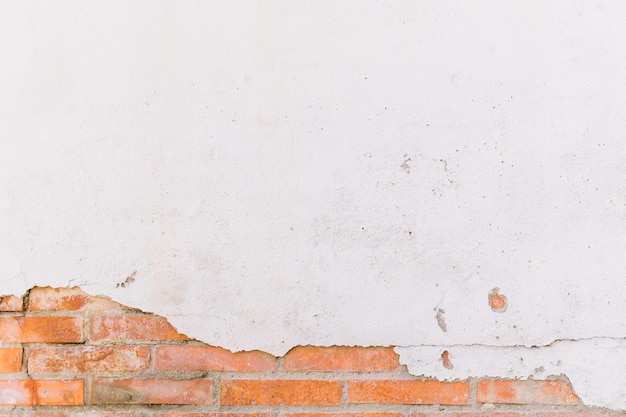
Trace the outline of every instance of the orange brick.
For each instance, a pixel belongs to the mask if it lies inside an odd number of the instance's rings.
[[[536,413],[535,415],[538,417],[624,417],[626,414],[607,411],[585,412],[587,411],[573,411],[569,412],[568,411],[564,412],[550,412]]]
[[[234,353],[223,348],[210,346],[158,346],[156,350],[155,365],[157,370],[170,371],[219,371],[242,372],[251,372],[276,371],[276,358],[266,353],[258,351]]]
[[[6,406],[13,405],[17,406],[24,405],[33,405],[33,392],[34,382],[31,380],[0,380],[0,404],[2,406]]]
[[[19,416],[26,417],[143,417],[145,416],[142,412],[137,413],[123,412],[110,412],[98,410],[93,410],[91,411],[25,411]]]
[[[349,380],[348,384],[348,403],[372,403],[413,404],[427,404],[460,405],[469,403],[469,385],[468,381],[458,382],[444,382],[432,380]]]
[[[524,413],[506,413],[496,412],[492,413],[480,412],[474,413],[470,412],[464,413],[456,413],[444,412],[442,413],[415,413],[411,414],[411,417],[528,417],[531,415]]]
[[[300,346],[294,348],[287,353],[284,358],[284,369],[287,371],[352,371],[356,372],[393,371],[400,367],[398,356],[393,350],[393,348],[379,347],[324,347]]]
[[[29,310],[33,311],[50,310],[63,310],[70,311],[79,310],[102,311],[118,311],[126,308],[122,305],[104,297],[98,297],[92,296],[84,292],[79,287],[67,288],[35,287],[29,291]]]
[[[152,417],[276,417],[276,414],[272,413],[231,413],[209,412],[211,413],[203,412],[167,412],[163,413],[154,413]]]
[[[84,405],[84,380],[71,380],[67,381],[53,380],[36,380],[34,383],[34,393],[35,400],[33,405],[52,406],[69,406]]]
[[[213,381],[204,379],[184,380],[169,380],[163,379],[141,380],[104,380],[100,379],[92,381],[91,392],[91,404],[207,404],[211,403]]]
[[[77,343],[83,341],[82,323],[82,318],[78,317],[0,317],[0,342],[9,343]]]
[[[580,401],[574,393],[570,384],[561,380],[538,381],[532,380],[512,380],[490,379],[483,379],[477,383],[477,402],[484,403],[527,404],[564,405],[568,405],[579,404]]]
[[[22,368],[22,348],[0,348],[0,373],[11,373],[20,372]]]
[[[341,401],[342,385],[340,381],[315,380],[226,380],[221,383],[220,405],[255,405],[264,406],[293,405],[310,406],[339,405]]]
[[[327,413],[305,413],[285,414],[285,417],[401,417],[405,414],[401,413],[377,412],[366,412],[362,413],[350,412],[329,412]]]
[[[98,316],[92,318],[90,329],[90,336],[92,341],[124,341],[128,340],[137,341],[155,341],[178,340],[189,340],[188,336],[178,333],[176,330],[164,317],[148,315],[130,316],[121,316]]]
[[[149,346],[79,346],[73,347],[60,346],[58,347],[33,347],[28,350],[28,367],[29,373],[97,373],[149,370],[150,350]]]
[[[0,405],[84,405],[83,399],[84,385],[83,380],[59,381],[61,380],[11,380],[9,381],[0,381]]]
[[[23,311],[24,307],[23,299],[19,297],[13,296],[4,296],[0,298],[0,311],[4,312],[8,312]]]

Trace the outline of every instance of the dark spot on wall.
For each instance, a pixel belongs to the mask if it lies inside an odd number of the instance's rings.
[[[122,281],[116,284],[116,288],[123,287],[121,288],[125,288],[134,282],[136,277],[137,271],[133,271],[133,273],[131,274]]]
[[[442,308],[435,307],[436,316],[435,316],[437,323],[442,330],[443,332],[447,332],[447,324],[446,324],[444,316],[445,310],[441,309]]]

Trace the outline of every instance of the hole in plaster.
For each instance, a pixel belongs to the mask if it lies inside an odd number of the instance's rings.
[[[499,287],[494,287],[489,295],[489,304],[491,308],[494,312],[502,312],[506,311],[507,307],[507,297],[499,293]]]
[[[453,369],[454,367],[450,360],[449,356],[449,352],[446,350],[442,352],[441,357],[442,362],[444,367],[448,369]]]

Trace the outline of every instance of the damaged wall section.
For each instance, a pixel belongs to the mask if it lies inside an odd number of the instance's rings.
[[[537,380],[466,378],[463,357],[467,352],[457,347],[448,347],[454,367],[447,369],[454,380],[447,381],[431,378],[426,375],[442,364],[436,347],[420,351],[421,357],[406,348],[339,346],[327,347],[297,346],[281,358],[259,351],[233,352],[195,340],[177,332],[165,318],[121,305],[107,298],[90,296],[78,288],[35,287],[23,298],[7,296],[0,299],[0,416],[127,416],[180,417],[228,414],[297,417],[316,415],[407,417],[447,415],[454,413],[547,417],[558,415],[610,415],[608,411],[585,407],[566,378],[550,376]],[[409,372],[404,365],[402,356],[409,358]],[[494,360],[485,354],[484,361]]]

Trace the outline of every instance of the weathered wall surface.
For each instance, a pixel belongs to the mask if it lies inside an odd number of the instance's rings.
[[[486,2],[432,1],[350,3],[258,1],[223,3],[136,2],[2,2],[0,17],[0,222],[0,292],[19,295],[35,285],[76,286],[167,317],[184,334],[234,350],[261,349],[280,356],[297,344],[404,346],[403,361],[424,356],[424,346],[481,346],[487,357],[568,338],[576,347],[546,350],[554,362],[575,354],[597,355],[596,342],[620,343],[626,332],[623,282],[626,217],[624,110],[626,98],[623,3],[618,1]],[[586,388],[609,371],[585,363]],[[488,297],[495,287],[507,300],[506,308],[492,310]],[[465,373],[480,377],[491,371],[480,362],[470,362]],[[625,408],[624,400],[613,396],[589,402]],[[509,364],[511,376],[531,376],[520,364]],[[435,376],[449,377],[445,368]]]
[[[234,352],[194,341],[179,333],[162,317],[143,313],[104,298],[92,297],[77,288],[45,288],[35,287],[23,298],[8,296],[0,299],[0,416],[29,417],[328,417],[445,417],[461,416],[502,417],[617,417],[621,415],[583,406],[567,380],[559,379],[528,381],[482,378],[447,382],[408,375],[392,347],[331,347],[297,346],[280,359],[262,351]],[[448,359],[442,365],[452,367]]]

